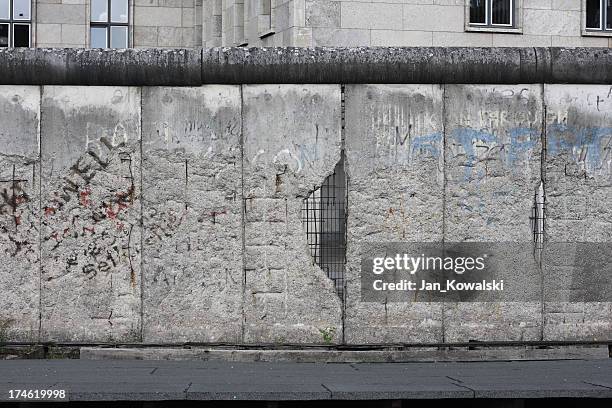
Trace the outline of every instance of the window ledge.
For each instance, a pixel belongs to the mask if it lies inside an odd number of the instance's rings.
[[[594,30],[592,31],[583,29],[581,34],[582,36],[591,37],[612,37],[612,30],[605,31],[601,30],[602,31]]]
[[[262,39],[271,35],[275,34],[275,31],[271,29],[269,29],[269,30],[258,33],[259,38]]]
[[[467,32],[471,32],[494,33],[517,34],[522,34],[522,28],[510,27],[504,27],[484,26],[480,26],[466,25],[465,30]]]

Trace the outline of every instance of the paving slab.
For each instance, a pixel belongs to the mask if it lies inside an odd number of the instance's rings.
[[[9,389],[63,389],[67,391],[67,399],[73,401],[110,401],[211,400],[357,400],[475,398],[612,398],[612,359],[594,360],[480,362],[345,364],[272,363],[261,362],[239,363],[212,361],[150,361],[34,360],[0,361],[0,402],[9,400]]]

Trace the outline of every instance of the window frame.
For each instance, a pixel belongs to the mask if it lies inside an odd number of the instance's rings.
[[[32,16],[33,9],[32,4],[32,0],[27,0],[28,6],[28,10],[29,18],[25,19],[15,18],[14,13],[14,6],[15,0],[9,0],[9,19],[0,19],[0,25],[8,25],[8,43],[7,47],[0,47],[1,48],[31,48],[32,46],[33,31]],[[14,47],[14,26],[16,25],[23,26],[27,26],[29,34],[28,39],[28,47]]]
[[[608,0],[600,0],[600,28],[587,28],[587,0],[582,0],[581,27],[581,31],[583,36],[595,36],[612,37],[612,28],[606,28],[606,22],[608,17],[612,19],[612,15],[610,16],[607,15],[607,7],[605,7],[605,2]]]
[[[112,11],[111,6],[112,0],[106,0],[107,6],[107,18],[106,22],[94,21],[91,12],[92,7],[90,3],[89,10],[89,46],[92,47],[91,43],[92,39],[91,32],[92,28],[104,28],[106,36],[106,45],[105,49],[111,48],[111,27],[126,27],[126,48],[130,48],[130,31],[131,9],[131,0],[126,0],[127,4],[127,18],[125,23],[113,22],[111,21]]]
[[[522,34],[523,8],[523,0],[511,0],[510,19],[510,24],[492,24],[492,0],[485,0],[485,23],[470,23],[470,4],[471,0],[465,0],[465,32],[488,32],[516,34]]]

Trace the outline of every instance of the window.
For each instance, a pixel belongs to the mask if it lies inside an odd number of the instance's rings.
[[[469,24],[475,26],[500,27],[515,27],[514,14],[515,0],[470,0],[469,7]]]
[[[129,15],[128,0],[91,0],[90,46],[93,48],[128,48],[128,35]]]
[[[612,31],[612,0],[586,0],[586,29],[590,31],[593,30]]]
[[[0,48],[13,47],[31,47],[31,5],[30,0],[0,0]]]

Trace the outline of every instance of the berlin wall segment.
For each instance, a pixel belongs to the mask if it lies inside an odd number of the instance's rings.
[[[554,259],[545,257],[541,267],[561,282],[532,302],[458,303],[419,302],[369,303],[360,300],[360,264],[371,242],[388,241],[408,243],[454,241],[511,242],[534,246],[530,218],[535,196],[542,184],[546,195],[545,240],[610,243],[611,219],[610,88],[606,85],[455,85],[421,84],[345,85],[345,162],[348,179],[347,293],[344,307],[332,282],[311,258],[300,215],[303,200],[332,173],[341,156],[341,85],[208,85],[200,87],[162,87],[0,86],[2,152],[0,237],[3,259],[0,271],[3,338],[14,341],[144,342],[310,343],[340,343],[343,330],[348,344],[457,342],[472,340],[610,340],[610,302],[577,302],[559,285],[581,276],[565,272],[577,261],[570,254]],[[535,265],[522,266],[521,276],[533,277]],[[542,282],[528,281],[528,289],[541,289]]]

